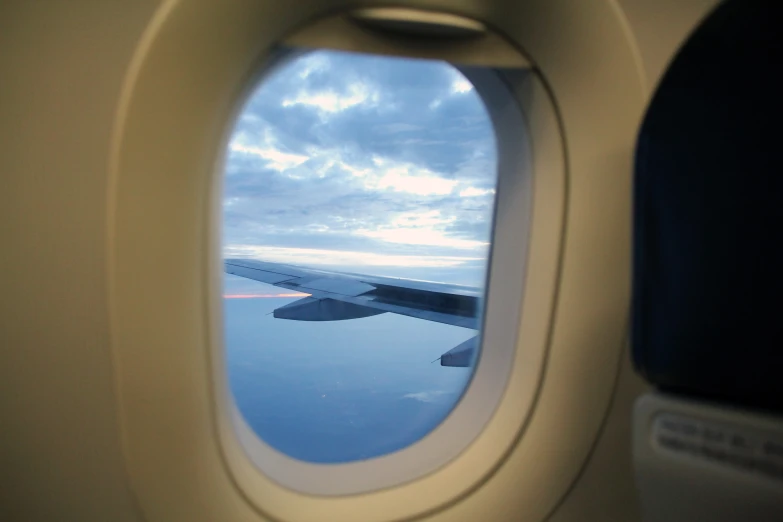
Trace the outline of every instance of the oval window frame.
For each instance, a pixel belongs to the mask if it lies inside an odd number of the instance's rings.
[[[505,78],[495,69],[473,66],[462,66],[449,63],[472,83],[492,123],[497,149],[497,181],[493,212],[493,222],[481,335],[482,341],[476,366],[458,401],[441,423],[420,439],[397,451],[365,460],[325,464],[302,461],[291,457],[269,445],[248,426],[229,391],[223,393],[223,404],[230,412],[230,421],[245,455],[259,470],[281,486],[303,494],[325,496],[355,495],[392,487],[421,478],[450,462],[473,442],[483,430],[503,396],[516,351],[518,323],[521,312],[532,203],[533,168],[532,151],[526,122],[518,101]],[[306,55],[308,51],[281,49],[256,73],[238,101],[234,119],[227,126],[229,136],[250,97],[275,71]],[[531,70],[517,70],[516,84],[520,91],[528,91],[535,76]],[[228,387],[227,376],[218,377],[218,387]]]

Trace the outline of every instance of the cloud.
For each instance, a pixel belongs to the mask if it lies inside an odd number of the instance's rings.
[[[431,100],[427,107],[432,111],[438,110],[450,96],[466,94],[474,91],[474,87],[471,82],[455,69],[451,69],[450,74],[453,78],[449,86],[449,90],[444,93]]]
[[[469,92],[473,89],[473,85],[469,81],[463,77],[464,78],[459,78],[452,83],[451,88],[451,92],[455,94],[463,94]]]
[[[404,228],[393,228],[389,227],[376,230],[358,230],[357,234],[382,240],[391,243],[396,243],[414,245],[427,245],[437,247],[443,247],[465,249],[471,249],[488,246],[489,242],[449,237],[441,232],[426,229]]]
[[[266,167],[278,171],[283,171],[291,169],[300,165],[309,159],[307,156],[287,153],[271,148],[254,147],[250,146],[242,145],[238,143],[231,143],[230,150],[234,152],[256,155],[262,159],[267,160]]]
[[[496,193],[494,189],[482,189],[473,187],[469,187],[459,192],[459,197],[474,197],[487,195]]]
[[[473,249],[487,247],[489,243],[485,241],[452,237],[447,234],[446,227],[457,220],[456,216],[443,217],[440,210],[431,210],[426,212],[412,213],[403,213],[393,220],[390,224],[379,227],[374,230],[360,229],[355,232],[360,235],[378,239],[391,243],[415,245],[426,245],[432,247],[441,247],[463,249]]]
[[[391,123],[383,125],[376,126],[375,130],[379,132],[391,134],[406,132],[413,132],[422,130],[422,126],[408,123],[400,122],[395,123]]]
[[[237,119],[225,160],[223,234],[226,255],[247,256],[272,261],[417,278],[436,278],[452,282],[482,281],[489,245],[497,162],[492,124],[478,95],[459,71],[444,62],[416,60],[317,50],[287,62],[266,76]]]
[[[360,83],[350,84],[346,93],[338,93],[333,90],[326,90],[313,92],[301,91],[293,98],[287,98],[282,101],[282,107],[289,107],[299,105],[311,106],[328,113],[343,111],[349,108],[362,104],[378,104],[378,93],[370,89],[367,85]]]
[[[317,72],[328,72],[331,67],[331,63],[327,54],[323,53],[308,53],[296,59],[297,70],[296,73],[299,78],[304,79]]]
[[[231,167],[238,165],[259,169],[269,169],[279,172],[287,172],[301,165],[309,159],[308,155],[284,151],[280,138],[261,116],[251,114],[252,118],[247,115],[241,115],[239,124],[243,128],[234,134],[229,144],[229,153],[228,160],[230,173]]]
[[[231,244],[224,247],[224,256],[229,258],[240,257],[297,265],[326,266],[344,265],[372,267],[455,267],[475,261],[482,261],[482,257],[456,256],[442,256],[424,255],[420,256],[385,254],[370,252],[289,247],[275,247],[252,245]]]
[[[453,392],[449,392],[442,390],[435,390],[433,391],[425,391],[405,394],[402,398],[407,398],[416,400],[427,403],[435,402],[442,396],[451,394]]]
[[[380,175],[366,182],[364,186],[374,189],[389,189],[400,192],[406,192],[422,196],[433,195],[446,195],[452,192],[458,181],[447,179],[428,169],[405,163],[398,163],[389,165],[389,161],[379,160],[375,163],[380,169],[377,171]]]

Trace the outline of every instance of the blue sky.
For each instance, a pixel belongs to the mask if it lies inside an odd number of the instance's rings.
[[[224,193],[224,249],[226,256],[248,256],[270,261],[473,285],[482,284],[489,242],[496,173],[495,139],[484,106],[470,84],[455,68],[445,63],[318,50],[292,61],[269,74],[248,101],[237,122],[229,144]]]
[[[312,52],[271,72],[247,102],[231,136],[225,169],[224,200],[224,255],[361,273],[482,286],[488,256],[496,171],[495,142],[489,118],[471,84],[455,69],[445,63],[331,52]],[[240,411],[255,432],[270,445],[292,457],[315,462],[340,462],[368,458],[399,450],[424,436],[443,420],[459,399],[472,373],[469,368],[445,368],[431,362],[453,347],[476,335],[475,331],[387,313],[369,318],[329,322],[305,322],[274,319],[272,310],[300,298],[295,292],[226,274],[224,288],[225,334],[230,387]]]

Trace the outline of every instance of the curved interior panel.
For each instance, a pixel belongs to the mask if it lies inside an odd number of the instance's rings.
[[[310,521],[373,522],[635,521],[680,510],[686,518],[698,504],[720,517],[754,518],[734,508],[742,498],[755,512],[779,500],[780,480],[771,488],[777,448],[769,419],[652,396],[637,403],[637,481],[633,480],[630,412],[644,384],[634,373],[625,349],[629,311],[632,153],[644,105],[682,41],[717,0],[405,0],[396,6],[380,0],[50,2],[0,1],[0,234],[2,238],[0,310],[0,520],[118,522]],[[466,78],[488,113],[498,149],[496,203],[487,295],[480,323],[469,295],[457,289],[433,293],[417,284],[386,284],[377,279],[395,274],[359,270],[337,284],[321,265],[304,282],[291,270],[237,262],[248,250],[234,250],[228,263],[222,246],[244,241],[223,227],[226,153],[233,143],[250,149],[235,153],[268,166],[297,160],[307,149],[277,149],[232,140],[232,130],[254,90],[290,60],[317,49],[448,62]],[[225,306],[269,306],[247,315],[246,332],[263,337],[258,321],[311,329],[371,324],[402,312],[465,322],[465,327],[433,322],[439,328],[482,328],[481,357],[476,337],[450,339],[425,363],[434,376],[474,372],[467,391],[440,423],[418,440],[389,453],[347,462],[308,462],[272,448],[238,410],[230,381],[232,340],[223,335],[237,326]],[[718,452],[690,438],[696,425],[732,439],[760,438],[767,459]],[[281,354],[328,367],[304,342]],[[261,278],[256,288],[222,286],[226,273]],[[309,107],[293,88],[286,114]],[[357,336],[345,334],[346,354],[374,354],[355,350]],[[722,496],[688,494],[695,481]],[[303,248],[250,237],[249,245]],[[383,332],[382,342],[393,343],[397,329]],[[363,226],[380,242],[382,227]],[[275,219],[254,217],[248,222],[268,226]],[[250,364],[246,378],[255,387],[258,381]],[[405,395],[442,388],[410,388]],[[252,357],[272,353],[247,347]],[[277,203],[266,200],[249,214]],[[347,250],[313,244],[309,249]],[[234,357],[237,366],[255,361]],[[321,101],[344,105],[336,96]]]
[[[261,1],[245,3],[173,3],[162,6],[139,44],[123,88],[112,148],[110,292],[112,345],[116,365],[122,432],[131,487],[153,521],[199,497],[205,518],[266,516],[285,520],[311,520],[324,514],[345,521],[404,519],[450,506],[448,514],[474,520],[486,507],[486,496],[506,499],[521,518],[541,519],[559,503],[590,455],[609,406],[622,353],[628,288],[621,268],[627,260],[629,166],[632,137],[644,99],[636,59],[625,25],[612,1],[587,5],[556,1],[504,4],[484,13],[466,3],[461,10],[507,36],[448,45],[450,57],[483,98],[498,141],[498,197],[481,355],[467,392],[447,418],[420,441],[397,452],[363,461],[327,465],[302,462],[266,448],[234,408],[225,377],[221,274],[225,268],[220,249],[220,169],[230,134],[227,128],[261,72],[279,58],[279,44],[296,28],[340,7],[303,4],[299,10],[281,10]],[[384,38],[378,46],[401,54],[434,56],[436,45],[408,45],[403,51]],[[343,51],[363,40],[347,29],[333,36]],[[501,63],[534,63],[533,71],[513,71]],[[199,60],[178,61],[183,48]],[[180,497],[165,487],[175,476]],[[518,46],[528,58],[511,60]],[[508,41],[502,53],[484,52]],[[540,455],[547,455],[546,472],[542,471]],[[307,44],[300,32],[290,38]]]

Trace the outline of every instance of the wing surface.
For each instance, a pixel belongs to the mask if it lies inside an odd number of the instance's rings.
[[[478,289],[465,286],[322,270],[247,259],[225,259],[225,272],[283,288],[309,294],[309,296],[274,310],[273,314],[275,318],[304,321],[331,321],[352,319],[387,313],[392,313],[472,329],[478,329],[481,293]],[[442,366],[469,366],[477,344],[477,337],[463,343],[440,358]],[[458,348],[460,357],[450,355]]]

